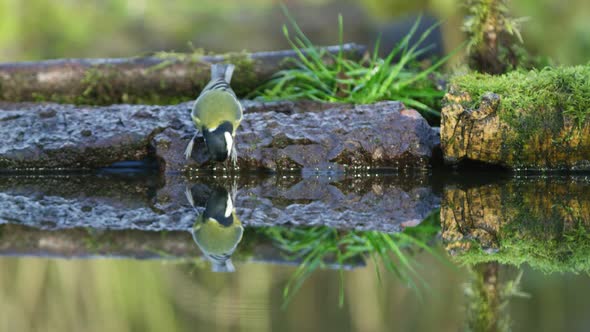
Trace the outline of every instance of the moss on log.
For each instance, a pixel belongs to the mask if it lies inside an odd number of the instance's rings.
[[[441,212],[442,235],[447,251],[453,255],[457,261],[470,265],[488,262],[496,262],[519,266],[524,263],[546,272],[590,272],[590,181],[584,176],[568,177],[540,177],[521,177],[502,182],[473,187],[449,186],[444,191]]]
[[[260,102],[244,101],[245,111],[244,118],[237,134],[238,166],[243,169],[282,171],[305,169],[340,169],[346,165],[357,167],[422,168],[428,167],[433,149],[438,145],[438,135],[416,111],[407,109],[400,102],[384,102],[368,105],[326,104],[317,102]],[[210,163],[204,140],[200,137],[196,141],[192,160],[185,161],[184,150],[196,130],[190,119],[191,102],[170,106],[116,105],[101,107],[80,107],[56,104],[32,104],[0,105],[0,170],[36,171],[42,169],[90,169],[108,166],[117,161],[138,160],[151,157],[159,160],[162,171],[169,172],[231,166],[228,164]]]
[[[441,144],[446,162],[452,165],[464,160],[470,160],[499,165],[515,169],[555,169],[590,170],[590,123],[588,115],[590,111],[590,66],[547,68],[541,71],[515,72],[499,76],[493,76],[482,74],[470,74],[454,78],[451,82],[450,92],[445,96],[446,106],[442,109]]]
[[[0,100],[16,102],[29,101],[50,101],[62,103],[101,105],[120,103],[147,104],[170,104],[194,99],[210,78],[210,64],[224,62],[236,64],[236,68],[232,85],[235,91],[242,96],[252,91],[270,78],[277,72],[294,66],[297,55],[293,50],[253,53],[232,53],[221,55],[215,55],[171,53],[161,53],[145,57],[106,59],[65,59],[36,62],[6,63],[0,65]],[[343,48],[347,57],[358,61],[363,55],[366,47],[354,44],[345,44]],[[330,46],[324,49],[334,55],[340,51],[340,46]],[[325,61],[331,61],[328,56]]]

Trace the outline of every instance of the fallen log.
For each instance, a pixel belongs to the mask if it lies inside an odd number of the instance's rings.
[[[263,169],[276,171],[307,168],[329,168],[347,165],[354,167],[424,168],[428,166],[433,149],[438,145],[438,135],[416,111],[406,109],[400,102],[384,102],[368,105],[328,104],[316,102],[262,102],[244,101],[245,115],[237,134],[238,167],[249,169]],[[183,153],[188,142],[195,132],[189,113],[193,103],[186,103],[170,106],[118,105],[91,107],[56,104],[5,104],[0,105],[0,170],[90,169],[108,166],[119,161],[155,158],[159,161],[161,170],[167,172],[178,172],[187,169],[218,167],[220,163],[208,163],[207,149],[202,138],[196,139],[193,160],[186,161]]]
[[[210,65],[214,63],[228,62],[236,65],[232,86],[238,95],[242,96],[254,90],[280,70],[294,68],[297,52],[290,50],[283,51],[252,53],[232,53],[223,55],[183,54],[165,53],[144,57],[105,59],[65,59],[34,62],[8,63],[0,64],[0,100],[16,102],[29,101],[50,101],[62,103],[97,105],[104,105],[120,103],[147,104],[170,104],[194,99],[210,78]],[[345,44],[342,48],[345,56],[353,60],[360,60],[365,53],[366,47],[354,44]],[[340,46],[330,46],[323,49],[327,52],[333,54],[340,52]],[[331,61],[328,56],[325,61]]]
[[[245,227],[280,226],[330,226],[338,229],[371,230],[394,232],[419,224],[431,211],[439,206],[440,196],[434,193],[424,174],[408,177],[394,174],[390,176],[369,173],[363,178],[352,174],[337,180],[329,177],[274,176],[242,175],[237,177],[207,176],[188,182],[182,176],[170,176],[163,178],[151,176],[98,175],[86,174],[27,176],[0,176],[0,224],[17,224],[48,230],[83,228],[103,231],[107,230],[176,231],[187,231],[192,228],[198,215],[203,209],[213,189],[220,186],[231,192],[233,186],[237,188],[234,203],[237,215]],[[187,187],[191,189],[197,210],[193,210],[184,194]]]
[[[129,257],[146,259],[151,258],[187,258],[197,256],[199,251],[189,232],[176,231],[163,233],[135,230],[103,231],[81,228],[72,228],[55,231],[15,224],[1,224],[0,229],[2,241],[0,241],[0,255],[11,255],[26,256],[24,255],[63,257],[71,258],[76,257],[87,257],[106,256]]]
[[[98,232],[89,229],[75,228],[56,231],[45,230],[21,225],[5,224],[0,226],[0,256],[36,256],[73,259],[72,258],[84,259],[100,257],[111,257],[141,259],[154,259],[177,260],[199,264],[195,258],[201,258],[201,262],[205,262],[206,258],[193,239],[189,232],[177,231],[159,233],[139,230],[104,231]],[[285,252],[273,244],[273,239],[268,237],[254,229],[246,229],[242,240],[238,245],[237,249],[231,256],[232,261],[238,263],[263,263],[277,265],[296,265],[301,263],[304,258],[294,259]],[[359,256],[349,260],[341,266],[333,259],[328,258],[326,268],[341,268],[349,269],[366,266],[363,258]]]
[[[450,91],[445,97],[446,106],[442,109],[441,142],[445,161],[450,164],[456,164],[462,161],[469,160],[499,165],[514,169],[533,169],[542,170],[551,169],[590,170],[590,82],[590,66],[579,66],[575,67],[548,68],[541,71],[521,72],[513,72],[500,76],[494,76],[479,74],[469,74],[452,79]]]
[[[560,177],[528,176],[504,180],[500,182],[474,186],[449,185],[445,188],[441,205],[441,218],[442,238],[447,250],[459,262],[470,265],[489,262],[495,262],[519,266],[526,263],[532,267],[547,272],[590,272],[590,181],[584,176]]]

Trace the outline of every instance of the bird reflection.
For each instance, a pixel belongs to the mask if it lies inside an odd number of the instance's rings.
[[[206,203],[205,209],[197,218],[191,230],[192,235],[195,242],[204,254],[207,259],[212,263],[212,270],[215,272],[231,272],[236,271],[231,260],[231,256],[242,238],[243,232],[243,227],[234,210],[232,197],[228,191],[221,187],[214,187]],[[196,210],[192,194],[188,186],[185,192],[187,199],[192,207]]]

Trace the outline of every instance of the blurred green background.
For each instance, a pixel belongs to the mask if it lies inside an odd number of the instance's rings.
[[[282,308],[284,286],[296,267],[266,264],[237,264],[235,273],[217,273],[186,263],[116,259],[71,260],[34,258],[4,258],[0,260],[0,331],[110,331],[114,332],[151,331],[350,331],[376,332],[388,330],[419,331],[456,331],[461,324],[461,277],[458,272],[443,266],[430,256],[424,254],[421,261],[433,268],[425,271],[424,276],[431,288],[423,294],[428,306],[409,288],[388,274],[380,285],[372,266],[345,272],[345,304],[341,309],[338,305],[339,273],[333,269],[315,272],[286,308]]]
[[[163,50],[187,51],[193,47],[215,52],[248,50],[252,51],[288,48],[280,29],[285,20],[279,9],[279,0],[173,0],[89,0],[85,1],[67,0],[0,0],[0,62],[70,57],[123,57]],[[419,0],[415,1],[385,0],[338,1],[332,0],[290,0],[285,2],[304,30],[317,44],[334,44],[337,40],[337,13],[344,15],[346,41],[371,44],[378,32],[386,29],[392,22],[425,13],[443,21],[442,29],[445,49],[449,51],[456,47],[463,38],[460,28],[463,15],[462,0]],[[528,48],[537,53],[550,56],[559,63],[568,64],[588,63],[590,51],[590,0],[514,0],[509,3],[515,17],[527,16],[531,18],[523,27],[523,37]]]
[[[370,332],[391,331],[471,331],[470,323],[474,318],[465,313],[465,306],[470,304],[465,292],[469,282],[465,268],[450,268],[425,253],[417,256],[422,277],[427,285],[419,294],[388,274],[379,282],[372,265],[344,273],[345,304],[338,307],[339,273],[334,270],[318,270],[306,282],[287,307],[283,309],[283,287],[296,267],[254,263],[238,264],[236,273],[226,274],[214,273],[190,264],[145,260],[113,259],[55,259],[24,257],[5,257],[0,260],[0,331],[110,331],[114,332],[151,331],[354,331]],[[547,275],[525,268],[521,288],[530,298],[513,298],[508,304],[507,311],[496,319],[508,320],[513,331],[588,331],[587,313],[590,308],[590,299],[579,294],[588,294],[590,286],[586,275]],[[508,271],[514,275],[515,269],[511,267]]]

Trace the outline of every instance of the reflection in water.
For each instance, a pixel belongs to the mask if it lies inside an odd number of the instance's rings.
[[[523,176],[505,181],[486,183],[478,185],[448,185],[444,191],[441,212],[442,239],[448,253],[453,256],[453,260],[467,266],[470,272],[470,278],[464,289],[467,299],[466,325],[470,331],[506,331],[512,329],[508,304],[511,298],[528,296],[518,289],[523,272],[520,266],[525,263],[534,269],[547,273],[590,272],[590,183],[586,177],[578,176],[565,177]],[[508,277],[514,269],[518,270],[515,277]]]
[[[590,272],[590,181],[585,177],[556,177],[541,177],[516,178],[503,183],[494,183],[472,187],[450,186],[445,188],[441,213],[442,235],[445,246],[458,262],[473,265],[484,262],[496,262],[518,266],[525,263],[544,272]]]
[[[528,297],[528,294],[524,293],[520,290],[520,284],[522,276],[522,272],[520,269],[515,277],[510,276],[514,269],[501,265],[496,262],[484,263],[468,267],[469,277],[468,281],[464,285],[464,291],[466,298],[466,308],[465,331],[510,331],[512,323],[510,318],[509,303],[512,298],[517,297]]]
[[[417,251],[425,251],[444,261],[444,257],[431,246],[440,228],[439,216],[441,212],[437,209],[422,222],[418,222],[398,233],[390,233],[375,231],[363,231],[339,229],[325,226],[303,227],[282,226],[266,227],[253,227],[248,237],[257,237],[257,242],[270,243],[281,252],[281,256],[299,265],[284,288],[285,306],[289,302],[310,276],[318,269],[327,268],[339,269],[341,277],[343,270],[362,265],[368,260],[374,263],[379,280],[384,269],[415,290],[420,291],[425,285],[413,261],[413,254]],[[189,203],[195,211],[199,211],[197,207],[201,202],[195,203],[194,197],[198,197],[202,202],[206,198],[205,208],[199,214],[191,230],[195,242],[212,265],[212,270],[216,272],[235,272],[231,257],[242,238],[244,229],[235,211],[233,204],[235,198],[223,187],[212,184],[197,183],[193,185],[192,189],[186,188],[185,195]],[[340,279],[340,305],[344,300],[343,281]]]
[[[242,238],[244,229],[233,208],[233,199],[227,190],[221,187],[214,187],[206,203],[205,209],[197,218],[191,230],[192,235],[194,240],[205,256],[212,264],[212,270],[215,272],[234,272],[235,270],[231,260],[231,256]],[[187,188],[185,192],[187,199],[192,207],[197,211],[195,205],[191,191]]]
[[[439,270],[439,264],[422,254],[418,259],[421,265],[433,267],[425,271],[424,278],[433,283],[432,293],[425,294],[427,306],[408,294],[406,287],[395,278],[385,278],[378,285],[372,268],[344,272],[346,302],[343,308],[338,308],[338,272],[330,270],[315,274],[298,293],[286,311],[280,308],[283,301],[282,288],[293,268],[284,265],[250,264],[238,267],[235,273],[219,274],[185,264],[173,264],[156,261],[118,259],[66,260],[35,258],[5,258],[0,261],[0,331],[114,331],[292,331],[304,329],[308,331],[457,331],[459,320],[458,313],[439,310],[444,306],[459,307],[460,299],[456,285],[460,281],[457,275],[445,269]],[[438,329],[442,323],[447,329]]]
[[[281,252],[282,256],[299,265],[284,288],[285,304],[286,306],[308,278],[318,269],[327,268],[339,269],[341,277],[343,270],[362,265],[368,260],[374,263],[379,280],[383,270],[389,272],[415,290],[420,291],[425,285],[413,261],[413,254],[417,251],[425,251],[444,261],[444,257],[431,246],[440,229],[439,210],[435,209],[423,222],[418,221],[407,226],[400,232],[361,231],[341,229],[324,226],[300,227],[285,226],[263,227],[251,227],[248,237],[256,237],[258,242],[270,243]],[[197,183],[190,189],[186,188],[185,197],[196,212],[200,202],[195,202],[194,197],[202,201],[206,199],[205,208],[199,215],[191,230],[194,240],[205,256],[212,264],[212,270],[218,272],[231,272],[235,271],[231,257],[242,238],[244,230],[232,203],[237,200],[224,188],[215,184]],[[343,281],[340,279],[340,305],[344,300]],[[293,205],[301,205],[301,201],[295,201]]]
[[[345,231],[323,226],[301,228],[277,227],[261,228],[259,232],[270,239],[281,249],[287,253],[292,260],[300,261],[299,265],[284,289],[285,305],[309,277],[319,268],[334,266],[340,270],[340,293],[339,302],[341,306],[344,301],[343,276],[342,271],[349,264],[356,265],[355,262],[369,260],[373,262],[377,276],[381,281],[382,269],[386,270],[416,291],[420,291],[422,286],[426,286],[415,266],[413,255],[417,250],[423,250],[443,261],[448,261],[436,249],[430,245],[439,231],[439,210],[437,209],[417,226],[405,228],[401,233],[389,233],[374,231]]]
[[[151,190],[140,190],[147,198],[129,194],[133,188],[149,188],[140,182],[97,179],[89,182],[87,175],[80,180],[0,179],[0,193],[5,194],[0,215],[8,216],[0,227],[0,255],[35,255],[86,258],[71,260],[26,258],[0,258],[0,330],[19,331],[51,330],[55,331],[104,330],[105,316],[110,330],[190,330],[196,326],[209,330],[245,328],[260,331],[287,330],[304,318],[318,330],[345,330],[351,326],[361,331],[405,330],[422,331],[486,331],[527,330],[580,330],[590,305],[582,295],[590,292],[587,274],[542,274],[541,272],[590,272],[590,182],[580,177],[524,177],[478,182],[468,178],[467,184],[447,176],[438,188],[429,182],[403,187],[404,179],[371,178],[352,182],[346,179],[327,184],[309,179],[282,183],[268,177],[265,183],[243,180],[235,198],[220,186],[225,182],[208,179],[192,184],[191,192],[185,193],[185,184],[166,181],[167,190],[159,189],[158,211],[146,208]],[[118,218],[108,223],[73,221],[73,216],[97,217],[100,206],[126,216],[145,210],[137,222],[127,224]],[[26,206],[42,206],[61,212],[29,215],[6,208],[8,200]],[[232,271],[231,261],[239,265],[235,274],[216,274],[196,263],[197,245],[216,270]],[[300,226],[267,226],[285,215],[304,218]],[[439,195],[444,196],[440,211],[435,209],[423,222],[402,222],[424,217],[423,210],[437,205]],[[462,266],[460,272],[436,261],[446,261],[446,251]],[[393,216],[402,216],[384,232],[381,220],[394,220]],[[521,301],[520,280],[531,299]],[[115,256],[127,259],[86,259],[94,256],[108,257]],[[378,223],[370,223],[372,216],[381,216]],[[148,262],[133,258],[160,258]],[[526,262],[534,269],[517,267]],[[407,214],[391,213],[406,208]],[[146,217],[161,213],[154,221]],[[340,223],[330,224],[338,215]],[[288,310],[278,309],[288,302]],[[401,203],[386,210],[395,201]],[[8,219],[22,213],[20,219]],[[446,250],[438,246],[440,238]],[[59,198],[60,205],[50,205]],[[352,269],[363,264],[368,268]],[[253,261],[266,264],[246,264]]]

